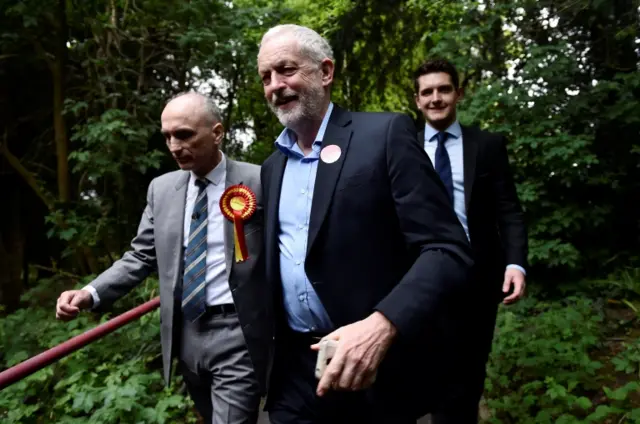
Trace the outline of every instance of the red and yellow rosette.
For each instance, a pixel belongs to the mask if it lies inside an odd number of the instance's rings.
[[[235,258],[237,263],[248,259],[248,252],[244,232],[243,222],[249,219],[253,214],[257,207],[257,203],[256,196],[249,187],[241,184],[228,187],[220,198],[220,208],[224,216],[234,223]]]

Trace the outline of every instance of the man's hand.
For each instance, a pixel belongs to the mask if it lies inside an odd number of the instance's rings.
[[[396,328],[385,316],[378,312],[374,313],[365,319],[340,328],[323,338],[335,340],[339,342],[335,353],[318,384],[317,389],[318,396],[322,396],[331,388],[338,390],[359,390],[367,388],[374,382],[378,367],[396,334]],[[319,350],[320,343],[310,346],[314,350]]]
[[[56,313],[56,318],[64,321],[68,321],[75,318],[81,310],[90,308],[93,304],[93,298],[90,292],[86,290],[70,290],[62,293],[57,300]]]
[[[504,278],[503,287],[503,293],[508,293],[513,284],[513,293],[504,299],[503,302],[506,305],[514,303],[524,296],[526,285],[525,280],[525,276],[520,270],[512,268],[507,268]]]

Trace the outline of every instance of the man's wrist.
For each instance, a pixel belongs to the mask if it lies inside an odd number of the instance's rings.
[[[89,292],[91,296],[91,304],[87,310],[91,310],[99,306],[100,302],[100,299],[96,289],[92,286],[91,285],[87,285],[80,290],[83,290]]]
[[[395,326],[388,318],[378,311],[375,311],[372,315],[375,319],[377,323],[378,328],[386,335],[384,336],[390,340],[395,338],[397,334],[397,329]]]
[[[506,270],[511,269],[516,269],[522,272],[522,274],[526,276],[526,272],[524,268],[522,266],[515,264],[509,264],[508,266],[507,264]]]

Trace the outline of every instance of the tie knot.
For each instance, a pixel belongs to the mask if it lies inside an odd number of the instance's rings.
[[[197,178],[195,181],[196,186],[202,191],[203,190],[204,190],[208,183],[208,180],[206,179]]]
[[[436,133],[437,140],[439,145],[444,145],[445,141],[446,142],[448,135],[448,133],[443,131]]]

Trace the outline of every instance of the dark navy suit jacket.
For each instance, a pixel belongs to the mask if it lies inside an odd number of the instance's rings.
[[[350,112],[335,106],[322,145],[338,145],[342,152],[336,163],[319,162],[312,204],[305,268],[307,275],[334,324],[339,327],[365,318],[376,310],[382,313],[397,327],[398,336],[380,366],[375,385],[368,391],[373,401],[393,403],[419,417],[441,403],[441,396],[447,382],[455,382],[456,363],[465,357],[458,345],[459,331],[466,319],[460,299],[466,296],[472,262],[470,245],[443,186],[422,146],[418,143],[415,125],[408,116],[395,113],[372,113]],[[276,151],[262,164],[261,175],[265,216],[265,256],[268,280],[276,292],[276,309],[282,311],[278,242],[278,212],[282,179],[287,158],[282,152]]]

